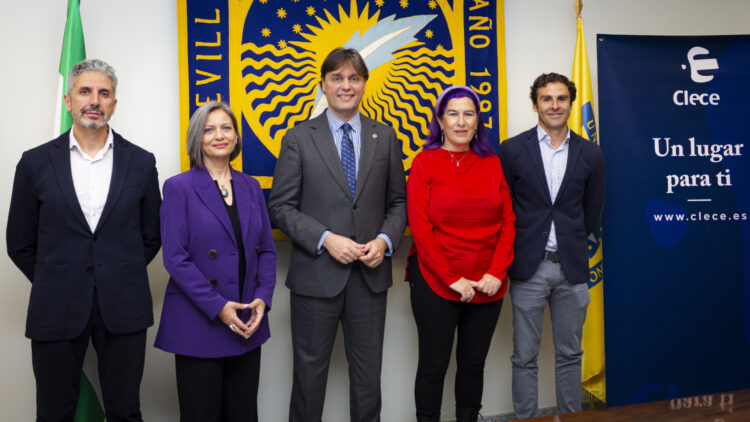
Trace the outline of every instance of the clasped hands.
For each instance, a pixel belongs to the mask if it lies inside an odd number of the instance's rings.
[[[358,260],[368,267],[375,268],[382,263],[388,246],[382,238],[376,238],[370,241],[365,244],[361,244],[349,238],[332,233],[329,233],[324,241],[323,246],[331,255],[334,259],[343,264],[349,264],[354,261]]]
[[[470,302],[478,291],[489,296],[495,295],[502,285],[502,280],[489,274],[484,274],[479,281],[473,281],[463,277],[449,286],[453,290],[461,295],[460,302]]]
[[[247,339],[256,332],[264,315],[266,306],[265,302],[260,299],[254,299],[250,304],[245,304],[232,301],[228,301],[221,310],[218,315],[220,319],[230,330],[244,338]],[[247,322],[243,322],[237,315],[237,310],[248,309],[252,310],[250,318]]]

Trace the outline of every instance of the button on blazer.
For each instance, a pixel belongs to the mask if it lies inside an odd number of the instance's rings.
[[[509,275],[512,279],[527,280],[534,274],[543,257],[551,226],[554,220],[560,261],[566,278],[572,283],[586,283],[589,279],[587,238],[599,223],[603,207],[605,194],[605,169],[602,155],[598,145],[588,141],[571,131],[566,170],[556,200],[552,202],[547,184],[536,127],[501,143],[499,153],[501,162],[511,193],[516,220],[516,236],[514,248],[514,260],[509,269]]]
[[[276,256],[271,228],[261,188],[256,180],[248,175],[232,170],[236,202],[243,238],[246,262],[243,296],[239,297],[240,287],[238,277],[239,259],[237,243],[228,213],[215,183],[205,169],[194,168],[189,171],[170,178],[164,184],[164,201],[161,208],[161,234],[163,241],[163,260],[170,277],[167,285],[159,329],[156,337],[155,346],[168,352],[206,358],[233,356],[243,354],[263,344],[270,336],[267,312],[257,331],[247,340],[234,333],[217,317],[227,300],[248,304],[258,297],[266,303],[268,312],[272,304],[272,296],[276,280]],[[250,318],[250,310],[242,310],[239,317],[245,322]]]
[[[97,227],[92,232],[81,210],[73,183],[70,160],[69,131],[56,139],[25,152],[16,167],[6,235],[7,249],[10,257],[32,283],[26,326],[26,336],[37,341],[54,341],[74,338],[81,334],[88,323],[92,310],[95,286],[103,320],[107,330],[116,333],[129,333],[145,329],[153,324],[152,303],[146,267],[160,249],[159,220],[160,194],[154,156],[113,132],[113,170],[108,195]]]

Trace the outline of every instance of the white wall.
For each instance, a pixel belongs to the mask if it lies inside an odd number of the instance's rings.
[[[83,1],[81,11],[88,57],[105,59],[117,69],[119,78],[118,107],[111,124],[127,138],[155,153],[161,180],[178,172],[178,104],[176,8],[175,0]],[[0,223],[5,224],[15,166],[23,151],[50,139],[54,131],[51,117],[60,100],[55,97],[59,58],[67,1],[61,0],[0,1],[0,90],[4,100],[0,102],[0,181]],[[530,128],[537,121],[528,99],[528,88],[536,75],[550,71],[570,73],[575,37],[575,15],[571,0],[505,0],[508,74],[509,135]],[[586,0],[583,13],[594,87],[596,95],[596,33],[670,35],[750,33],[750,3],[744,0]],[[22,421],[34,419],[35,388],[30,360],[30,343],[23,335],[30,285],[4,253],[0,254],[3,293],[0,297],[0,405],[3,420]],[[388,422],[413,420],[413,377],[416,367],[416,332],[409,304],[408,287],[400,282],[410,241],[405,241],[394,259],[395,286],[389,293],[383,376],[383,420]],[[279,257],[279,281],[271,317],[273,337],[263,350],[260,398],[261,421],[286,420],[291,378],[288,290],[282,285],[289,259],[290,242],[277,242]],[[494,414],[512,411],[510,388],[512,337],[510,306],[506,301],[493,341],[485,374],[484,414]],[[178,421],[172,356],[149,346],[142,389],[144,418],[153,421]],[[339,335],[331,367],[324,421],[348,421],[348,384],[345,359]],[[540,406],[554,406],[554,376],[551,337],[546,325],[540,360]],[[159,255],[149,267],[157,321],[167,277]],[[451,367],[444,397],[443,416],[450,417],[453,413]],[[151,345],[156,329],[148,330]]]

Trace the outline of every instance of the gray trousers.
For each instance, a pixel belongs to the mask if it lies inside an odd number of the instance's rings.
[[[581,359],[583,352],[581,346],[582,331],[587,308],[590,298],[587,284],[570,284],[564,276],[561,264],[543,260],[533,276],[528,281],[511,281],[510,292],[513,310],[514,348],[511,360],[513,368],[512,375],[512,392],[514,409],[517,419],[523,419],[538,416],[538,370],[537,359],[540,347],[544,310],[549,301],[553,332],[555,354],[555,376],[557,407],[559,413],[577,412],[581,410]]]
[[[353,268],[347,286],[340,294],[332,298],[320,298],[291,294],[291,320],[293,351],[293,380],[289,418],[289,422],[320,422],[322,417],[330,359],[339,321],[342,325],[346,355],[349,367],[350,395],[350,421],[355,422],[375,422],[380,420],[381,400],[381,387],[380,383],[387,296],[387,292],[373,293],[367,285],[357,264]]]

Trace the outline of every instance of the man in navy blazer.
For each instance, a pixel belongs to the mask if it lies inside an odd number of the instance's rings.
[[[534,111],[538,113],[538,126],[503,142],[500,147],[500,159],[511,192],[516,220],[516,236],[514,248],[514,260],[509,270],[511,281],[510,291],[513,307],[514,342],[512,387],[514,410],[518,419],[537,417],[537,358],[541,337],[544,309],[549,301],[556,358],[556,389],[558,412],[563,413],[580,411],[581,367],[581,335],[589,298],[588,287],[589,273],[587,239],[599,222],[604,202],[605,176],[603,159],[599,147],[570,130],[567,123],[576,94],[576,87],[567,77],[554,73],[540,75],[531,87],[531,97]]]
[[[37,387],[37,421],[72,421],[78,397],[83,360],[90,338],[97,353],[99,373],[107,421],[141,421],[139,394],[145,355],[146,328],[153,324],[152,305],[146,267],[160,249],[159,218],[160,195],[154,155],[124,140],[106,124],[116,108],[115,92],[117,81],[113,68],[99,60],[86,60],[75,65],[70,72],[64,102],[74,121],[72,129],[53,140],[23,153],[16,169],[6,235],[8,255],[32,283],[25,335],[31,339],[32,361]]]

